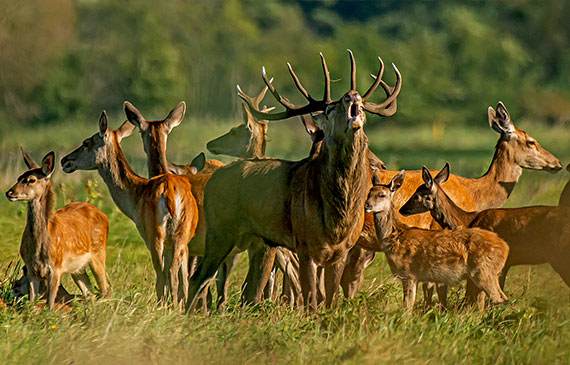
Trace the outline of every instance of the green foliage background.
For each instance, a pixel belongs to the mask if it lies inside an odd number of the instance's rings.
[[[348,63],[345,48],[351,48],[357,57],[359,89],[366,89],[370,82],[368,74],[376,70],[378,54],[388,65],[394,61],[404,76],[405,87],[398,100],[401,106],[394,120],[400,123],[473,123],[485,108],[501,100],[510,108],[538,122],[562,125],[570,120],[570,23],[566,21],[570,6],[566,0],[404,1],[351,1],[173,0],[169,1],[55,0],[29,0],[24,7],[7,0],[0,0],[0,117],[3,125],[16,122],[35,124],[99,114],[100,109],[118,112],[124,99],[142,106],[147,112],[167,110],[182,99],[188,103],[190,113],[226,119],[238,112],[234,86],[239,83],[247,90],[255,90],[261,85],[260,70],[263,64],[283,94],[297,97],[284,65],[287,60],[295,67],[306,87],[320,96],[322,79],[317,52],[325,53],[333,79],[341,80],[333,85],[333,95],[338,98],[346,86]],[[386,79],[393,80],[393,73],[387,68]]]

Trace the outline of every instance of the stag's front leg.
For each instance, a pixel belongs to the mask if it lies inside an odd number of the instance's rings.
[[[348,251],[345,251],[337,262],[325,266],[325,276],[326,298],[325,303],[328,309],[337,301],[340,284],[346,262]]]
[[[402,279],[403,291],[403,307],[410,312],[413,310],[415,299],[417,286],[417,282],[412,279]]]
[[[262,238],[257,237],[256,236],[248,249],[249,261],[249,268],[245,283],[242,288],[242,303],[247,304],[252,303],[256,304],[260,302],[263,295],[263,291],[269,279],[273,266],[277,248],[268,246]]]
[[[304,302],[305,306],[308,310],[312,312],[316,311],[317,307],[316,273],[316,266],[309,254],[303,253],[298,253],[299,259],[299,263],[301,288]]]

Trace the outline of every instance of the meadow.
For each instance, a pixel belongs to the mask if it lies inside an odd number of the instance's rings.
[[[239,288],[247,269],[247,257],[242,257],[231,280],[229,305],[225,313],[186,315],[168,307],[157,305],[154,290],[155,277],[149,254],[134,226],[114,205],[103,182],[95,171],[64,174],[59,165],[52,178],[58,195],[58,208],[71,201],[90,201],[104,211],[110,222],[107,256],[107,273],[111,287],[110,297],[79,299],[73,302],[71,311],[39,309],[27,300],[12,305],[10,282],[18,277],[18,249],[25,222],[25,204],[0,199],[1,242],[0,247],[0,297],[9,305],[0,308],[0,358],[9,363],[93,364],[98,363],[315,363],[545,363],[570,363],[570,291],[548,265],[514,267],[509,274],[505,291],[511,303],[482,311],[459,308],[464,289],[456,286],[450,293],[451,308],[446,312],[437,307],[426,312],[421,307],[421,295],[411,316],[401,308],[402,295],[400,282],[392,277],[381,253],[367,270],[363,290],[352,300],[341,299],[338,307],[307,316],[303,311],[267,301],[253,307],[241,308],[239,301]],[[474,177],[483,174],[490,163],[498,135],[488,127],[486,114],[483,109],[478,125],[404,127],[377,120],[370,121],[367,132],[372,150],[392,169],[441,168],[447,160],[453,173]],[[0,126],[0,185],[5,192],[25,168],[17,147],[22,146],[38,161],[50,150],[55,150],[57,160],[77,147],[83,139],[97,132],[97,115],[86,121],[65,121],[28,128]],[[241,119],[220,121],[199,119],[189,112],[184,122],[171,133],[168,152],[169,160],[178,163],[187,162],[204,149],[205,142],[224,133]],[[539,204],[557,204],[559,194],[570,175],[565,170],[555,175],[526,169],[506,205],[510,207]],[[268,156],[299,160],[308,153],[310,142],[298,119],[273,123],[269,129]],[[570,163],[570,130],[561,126],[548,126],[514,118],[517,127],[524,129],[565,164]],[[136,172],[144,176],[146,171],[141,140],[136,133],[122,142],[127,155]],[[110,117],[111,128],[117,128],[125,117],[117,115]],[[69,277],[63,283],[70,292],[80,292]],[[228,157],[218,157],[226,163],[232,160]]]

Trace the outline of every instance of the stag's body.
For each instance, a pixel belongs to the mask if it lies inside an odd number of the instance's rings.
[[[536,206],[516,208],[503,208],[489,209],[478,212],[467,212],[457,206],[442,187],[449,175],[449,165],[446,165],[436,177],[432,178],[426,169],[424,173],[425,184],[419,187],[407,203],[400,209],[403,214],[411,214],[428,211],[432,216],[442,227],[453,229],[461,227],[476,227],[497,233],[509,246],[510,252],[500,277],[500,284],[503,289],[509,268],[518,265],[532,265],[549,263],[570,288],[570,270],[568,266],[570,258],[570,208],[566,207],[544,206]],[[467,295],[468,301],[475,301],[475,295],[472,283],[468,283]]]
[[[45,156],[41,168],[23,154],[30,169],[18,178],[18,182],[6,194],[9,200],[28,200],[27,223],[21,240],[20,254],[27,268],[30,300],[34,300],[36,295],[40,293],[40,282],[47,282],[48,294],[48,307],[53,308],[60,284],[61,275],[70,273],[83,294],[87,295],[90,290],[90,281],[84,269],[89,265],[103,295],[107,294],[108,286],[105,274],[106,247],[109,224],[106,215],[89,203],[71,203],[54,212],[55,196],[49,177],[54,168],[54,156],[53,152]]]
[[[507,244],[494,233],[479,229],[435,230],[408,227],[399,220],[391,199],[394,192],[399,188],[403,175],[403,170],[387,185],[381,184],[379,178],[375,181],[366,202],[365,209],[374,213],[375,226],[378,237],[376,250],[384,252],[393,274],[402,280],[404,292],[404,307],[412,309],[414,301],[417,282],[432,282],[451,285],[468,278],[488,294],[495,303],[502,303],[508,299],[499,287],[498,276],[502,269],[509,251]]]
[[[64,171],[70,173],[76,170],[90,170],[97,169],[109,189],[112,199],[120,210],[133,221],[151,253],[152,260],[156,275],[156,290],[159,301],[164,300],[169,285],[173,301],[176,306],[179,302],[178,293],[179,276],[181,272],[184,297],[187,293],[188,281],[188,243],[195,233],[198,220],[198,208],[192,192],[192,186],[186,178],[171,174],[166,174],[147,179],[137,176],[130,167],[120,145],[120,140],[134,132],[134,126],[127,121],[117,130],[108,130],[107,125],[107,118],[104,111],[99,121],[99,132],[84,141],[82,145],[61,160]]]
[[[393,89],[381,81],[383,65],[373,86],[361,97],[355,89],[356,80],[354,60],[350,52],[352,64],[351,90],[335,103],[330,98],[330,79],[324,58],[321,57],[325,76],[325,91],[323,100],[318,101],[310,97],[290,68],[290,72],[298,88],[309,102],[307,106],[297,107],[279,95],[265,75],[264,80],[273,94],[287,110],[277,114],[263,113],[256,109],[249,100],[240,95],[248,104],[253,115],[262,119],[280,119],[320,111],[324,130],[324,138],[318,152],[304,160],[296,162],[270,159],[237,161],[215,172],[205,190],[205,211],[208,224],[206,242],[206,253],[203,263],[191,280],[190,295],[191,299],[212,276],[222,261],[236,247],[242,250],[253,240],[271,246],[283,246],[295,251],[299,255],[300,267],[300,277],[305,305],[312,309],[316,309],[316,264],[325,266],[326,276],[327,306],[334,302],[347,252],[355,243],[361,231],[364,217],[362,208],[370,181],[367,154],[368,141],[363,129],[366,118],[364,110],[387,116],[396,112],[395,100],[401,85],[401,78],[397,71],[397,86]],[[271,267],[265,264],[273,260],[275,249],[265,249],[259,263],[250,263],[250,273],[258,268],[261,286],[265,286]],[[375,105],[365,100],[381,84],[389,96],[383,104]]]

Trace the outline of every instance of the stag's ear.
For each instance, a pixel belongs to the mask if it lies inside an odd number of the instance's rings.
[[[170,133],[170,131],[181,123],[185,115],[186,109],[186,105],[184,101],[181,101],[169,114],[164,121],[165,125],[167,128],[167,133]]]
[[[377,171],[378,170],[373,170],[373,174],[372,179],[373,186],[377,186],[382,185],[380,177]]]
[[[489,123],[493,130],[501,134],[508,134],[514,132],[515,128],[512,122],[509,114],[506,108],[500,100],[497,106],[496,111],[491,107],[488,108],[488,113]]]
[[[105,110],[103,110],[100,117],[99,122],[99,135],[102,139],[103,138],[107,135],[108,127],[108,120],[107,115]]]
[[[315,122],[312,117],[312,116],[308,114],[305,114],[300,116],[300,118],[304,126],[306,131],[310,136],[314,143],[316,139],[322,130]]]
[[[39,167],[39,166],[28,153],[24,151],[23,147],[20,147],[23,158],[25,163],[29,170],[30,169],[35,168]]]
[[[117,130],[117,136],[120,142],[123,138],[130,136],[133,133],[136,128],[133,124],[128,121],[125,121]]]
[[[53,172],[54,171],[55,163],[55,155],[54,151],[50,151],[42,160],[42,171],[44,175],[49,178]]]
[[[148,128],[148,124],[145,119],[140,112],[134,105],[127,101],[124,101],[124,111],[128,121],[138,128],[142,131],[146,130]]]
[[[449,163],[446,163],[443,169],[435,176],[434,181],[440,185],[444,183],[448,180],[450,173],[450,168]]]
[[[428,169],[424,166],[422,168],[422,178],[427,188],[431,190],[433,187],[433,178],[431,174]]]
[[[202,170],[204,167],[206,163],[206,158],[204,153],[202,152],[194,158],[190,164],[191,167],[196,169],[196,173]]]
[[[401,170],[398,174],[393,177],[389,185],[389,189],[392,193],[393,192],[397,191],[402,185],[404,181],[405,174],[405,170]]]

